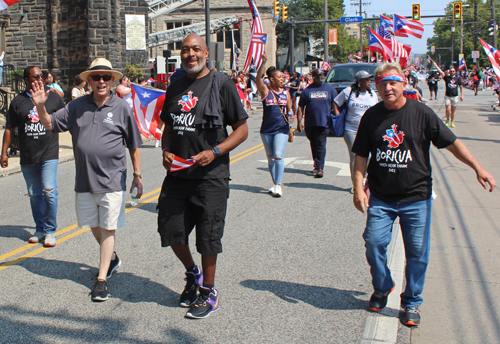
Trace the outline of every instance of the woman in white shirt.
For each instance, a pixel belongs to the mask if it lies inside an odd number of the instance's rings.
[[[353,167],[355,155],[351,150],[356,136],[360,121],[366,110],[372,106],[378,103],[378,97],[376,93],[370,89],[372,75],[365,71],[360,71],[355,74],[355,83],[350,87],[345,88],[335,99],[334,101],[336,105],[334,110],[337,115],[339,112],[339,108],[348,101],[347,108],[344,136],[344,140],[347,146],[350,157],[350,162],[351,180],[353,177]]]
[[[78,74],[74,79],[74,82],[75,86],[72,90],[72,100],[73,100],[82,96],[89,93],[88,90],[86,93],[85,89],[86,81],[82,80]]]

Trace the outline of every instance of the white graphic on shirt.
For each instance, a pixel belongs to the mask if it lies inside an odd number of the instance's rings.
[[[40,123],[39,117],[35,106],[33,108],[28,115],[28,117],[31,121],[31,124],[25,123],[25,130],[26,136],[30,136],[34,139],[38,139],[40,135],[44,135],[46,134],[46,130],[44,126]]]
[[[107,116],[103,121],[104,123],[113,124],[114,124],[114,123],[112,119],[113,115],[110,111],[107,115]]]
[[[315,91],[310,93],[310,99],[314,99],[316,100],[320,99],[324,100],[328,99],[328,92],[326,91]]]
[[[181,113],[180,115],[176,115],[172,113],[170,113],[170,115],[173,121],[173,130],[177,130],[179,135],[183,135],[183,131],[190,131],[194,133],[195,129],[194,125],[195,115],[191,113],[186,113],[188,114]]]
[[[382,151],[377,147],[376,159],[380,167],[387,167],[389,172],[395,173],[397,168],[408,168],[408,162],[412,162],[412,155],[410,150],[394,149],[399,147],[403,143],[405,134],[397,129],[397,125],[393,124],[390,129],[386,129],[386,135],[382,136],[383,140],[388,143],[388,147],[392,149],[385,150],[387,151]]]

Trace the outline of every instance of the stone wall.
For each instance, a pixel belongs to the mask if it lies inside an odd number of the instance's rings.
[[[110,60],[114,68],[123,71],[127,64],[139,64],[147,66],[148,51],[127,51],[125,45],[125,14],[137,14],[148,15],[148,4],[143,0],[23,0],[9,8],[10,23],[5,29],[6,54],[5,63],[14,65],[16,69],[23,69],[29,65],[39,66],[44,70],[53,70],[59,77],[59,84],[67,91],[73,87],[73,80],[76,75],[87,68],[96,57],[104,57]]]

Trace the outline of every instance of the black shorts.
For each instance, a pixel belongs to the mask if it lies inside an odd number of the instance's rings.
[[[438,91],[438,87],[437,83],[430,83],[428,84],[430,92],[436,92]]]
[[[188,236],[196,225],[196,246],[199,253],[205,255],[217,254],[222,252],[221,239],[223,235],[227,205],[227,199],[229,195],[229,179],[190,179],[167,176],[164,180],[158,203],[158,231],[161,237],[162,248],[174,245],[189,245]]]

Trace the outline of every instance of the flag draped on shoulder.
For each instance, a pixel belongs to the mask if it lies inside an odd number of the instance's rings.
[[[379,53],[383,55],[383,59],[387,61],[392,59],[393,54],[392,49],[389,42],[376,33],[373,29],[370,28],[369,37],[369,44],[368,48],[370,51],[374,51]]]
[[[498,52],[495,48],[481,39],[480,40],[480,41],[492,65],[492,67],[496,75],[498,80],[500,81],[500,67],[498,61],[498,60],[495,55],[496,52]]]
[[[186,169],[194,165],[195,165],[195,163],[193,159],[184,159],[177,156],[175,156],[174,160],[173,160],[171,165],[170,172],[175,172],[181,170]]]
[[[133,110],[140,133],[147,138],[152,134],[157,140],[161,139],[162,132],[158,129],[159,119],[165,100],[165,91],[157,89],[148,88],[135,84],[131,84],[133,105]]]
[[[0,11],[2,11],[6,9],[10,6],[20,1],[18,0],[0,0]]]
[[[252,28],[252,33],[251,37],[247,51],[245,62],[243,69],[247,73],[253,60],[255,64],[257,71],[262,63],[262,55],[264,51],[267,40],[267,34],[263,31],[263,26],[259,12],[254,0],[248,0],[248,3],[252,12],[253,21]]]
[[[421,39],[424,31],[424,24],[418,21],[411,20],[399,15],[395,14],[393,18],[394,24],[394,36],[407,37],[411,35]]]

